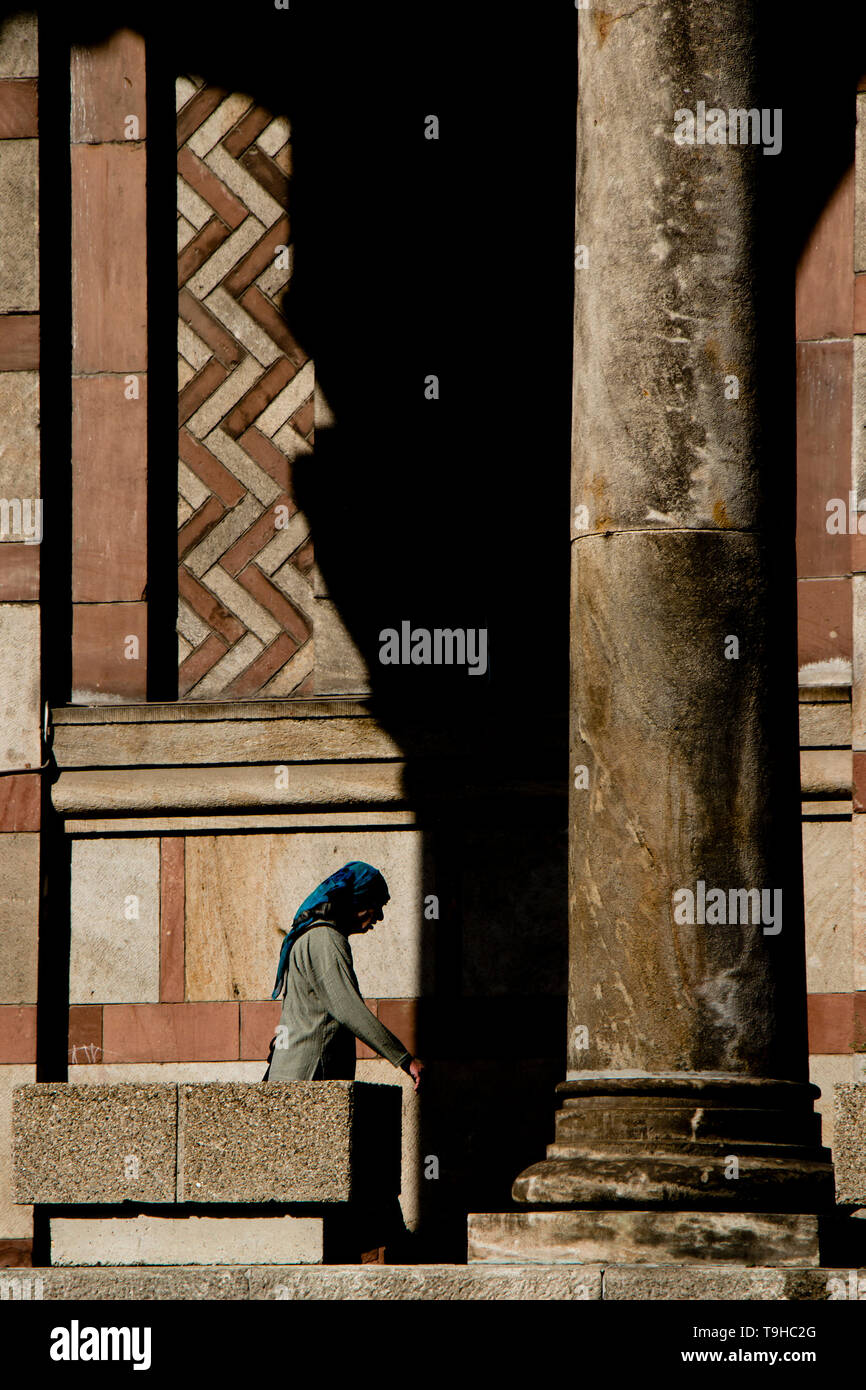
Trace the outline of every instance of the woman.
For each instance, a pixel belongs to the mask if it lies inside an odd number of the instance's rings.
[[[371,1013],[361,998],[348,936],[369,931],[383,916],[382,909],[391,896],[381,872],[361,861],[352,861],[322,882],[302,903],[283,942],[272,999],[284,995],[280,1022],[271,1048],[265,1081],[355,1078],[355,1037],[412,1076],[416,1092],[424,1065]]]

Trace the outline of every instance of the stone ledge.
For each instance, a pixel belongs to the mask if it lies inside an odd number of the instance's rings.
[[[429,1265],[407,1266],[343,1265],[302,1267],[297,1265],[239,1269],[231,1267],[113,1268],[41,1268],[0,1274],[0,1300],[23,1299],[102,1301],[220,1300],[335,1301],[602,1301],[840,1301],[854,1297],[866,1300],[866,1269],[802,1269],[658,1266],[489,1266]]]
[[[834,1084],[834,1156],[837,1203],[866,1206],[866,1083],[845,1083]]]

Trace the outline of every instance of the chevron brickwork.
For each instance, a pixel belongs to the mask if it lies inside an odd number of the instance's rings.
[[[279,306],[292,272],[287,200],[291,164],[290,125],[245,97],[185,76],[177,80],[178,390],[179,695],[191,699],[275,697],[310,693],[313,680],[313,552],[307,524],[292,495],[292,465],[299,456],[311,453],[314,429],[314,365],[294,339]]]

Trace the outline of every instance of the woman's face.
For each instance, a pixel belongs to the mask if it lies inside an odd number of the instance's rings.
[[[381,908],[373,908],[360,911],[357,915],[358,925],[357,930],[360,932],[365,932],[371,929],[375,924],[383,919],[383,913]]]

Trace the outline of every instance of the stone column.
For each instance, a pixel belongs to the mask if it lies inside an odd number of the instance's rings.
[[[738,139],[728,112],[743,111],[743,134],[772,144],[781,116],[752,121],[745,114],[759,106],[753,0],[672,0],[617,17],[590,10],[580,13],[573,462],[572,726],[568,1068],[549,1157],[518,1176],[512,1195],[531,1206],[810,1212],[832,1199],[832,1176],[807,1077],[805,973],[797,748],[793,521],[778,508],[781,479],[795,476],[789,429],[773,433],[778,421],[792,418],[761,336],[773,333],[782,362],[794,359],[786,321],[768,321],[776,297],[760,240],[772,210],[762,191],[778,154]],[[761,920],[754,920],[756,899],[735,890],[763,890]]]

